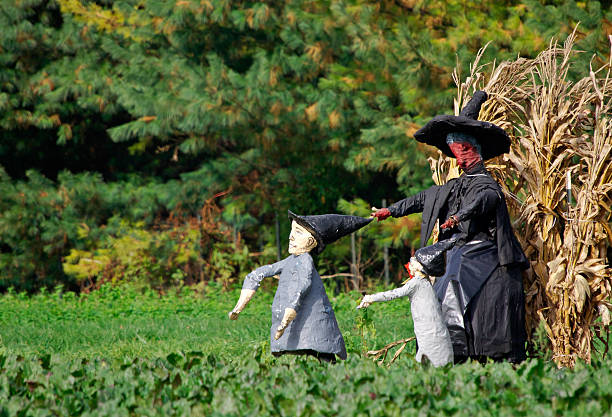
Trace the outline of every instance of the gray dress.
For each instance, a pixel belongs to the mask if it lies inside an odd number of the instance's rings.
[[[276,263],[260,267],[248,274],[245,278],[242,289],[257,290],[263,278],[281,274],[272,306],[272,324],[270,333],[271,347],[271,352],[283,352],[305,350],[313,350],[317,352],[335,354],[342,359],[346,359],[346,351],[344,341],[321,279],[315,268],[313,260],[309,253],[297,255],[292,255]],[[282,320],[286,308],[292,308],[297,312],[297,316],[287,328],[278,340],[274,340],[275,333]]]
[[[376,302],[389,301],[401,297],[409,296],[411,304],[411,310],[418,347],[416,355],[416,360],[421,363],[423,355],[430,360],[435,367],[443,366],[453,361],[453,350],[449,333],[447,328],[443,321],[441,309],[431,284],[428,279],[415,277],[399,288],[371,295],[371,301]]]

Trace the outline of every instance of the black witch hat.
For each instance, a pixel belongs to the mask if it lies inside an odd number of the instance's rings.
[[[501,128],[491,123],[477,120],[482,105],[487,99],[487,94],[483,91],[476,91],[471,99],[461,111],[459,116],[449,115],[440,115],[436,116],[414,134],[415,139],[420,142],[435,146],[441,150],[444,154],[450,157],[455,157],[446,142],[447,133],[464,133],[472,136],[477,140],[481,147],[481,157],[486,160],[508,152],[510,148],[510,139],[507,133]]]
[[[366,218],[357,216],[334,214],[330,214],[303,216],[295,214],[289,210],[288,215],[290,219],[295,221],[300,225],[309,231],[313,235],[317,242],[315,250],[317,254],[322,252],[326,245],[335,241],[342,237],[351,233],[363,227],[372,221],[374,217]]]
[[[455,235],[455,236],[445,240],[439,241],[431,245],[419,249],[415,252],[414,256],[423,267],[424,272],[429,276],[438,277],[444,275],[446,267],[445,254],[449,250],[454,246],[459,236]]]

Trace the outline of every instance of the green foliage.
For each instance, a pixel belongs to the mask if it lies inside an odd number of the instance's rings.
[[[254,265],[247,248],[237,240],[232,241],[232,229],[221,222],[221,208],[208,195],[231,185],[221,179],[222,173],[217,170],[236,168],[230,157],[223,163],[207,165],[178,181],[163,183],[145,182],[135,177],[123,182],[104,183],[99,175],[61,173],[56,184],[32,171],[28,173],[28,181],[12,181],[4,174],[0,180],[0,211],[0,246],[4,249],[0,253],[0,288],[14,287],[31,291],[43,286],[52,286],[58,282],[70,286],[98,286],[104,282],[137,282],[158,287],[198,283],[211,280],[217,280],[227,285],[248,272]],[[199,190],[208,184],[209,188],[205,193]]]
[[[59,282],[69,285],[92,274],[84,265],[67,273],[62,266],[109,255],[103,264],[119,262],[112,244],[122,241],[117,230],[140,229],[140,239],[152,260],[157,249],[168,262],[157,271],[124,259],[133,271],[152,273],[156,283],[168,276],[188,275],[175,247],[167,249],[165,239],[182,232],[154,229],[177,218],[196,219],[205,202],[223,192],[216,204],[225,210],[215,221],[220,232],[229,232],[228,245],[215,258],[233,257],[235,244],[265,253],[274,243],[274,219],[288,209],[307,215],[336,211],[339,200],[359,201],[378,206],[383,197],[393,202],[432,184],[426,158],[429,151],[410,138],[416,129],[433,114],[451,113],[454,90],[450,73],[457,62],[466,68],[479,48],[490,41],[483,60],[535,56],[554,36],[563,39],[580,20],[578,49],[585,51],[577,61],[576,72],[586,70],[593,53],[598,61],[607,56],[609,23],[612,19],[609,3],[562,1],[373,1],[369,0],[293,1],[239,1],[71,0],[7,0],[0,3],[0,129],[0,164],[4,170],[1,188],[8,193],[0,208],[0,265],[3,269],[1,288],[10,285],[33,289]],[[417,218],[381,228],[382,237],[363,249],[379,248],[382,240],[396,247],[415,242]],[[198,256],[206,263],[215,251],[203,246]],[[341,265],[324,259],[324,268],[338,272]],[[407,254],[398,252],[390,255],[398,266]],[[211,279],[228,279],[228,271],[211,273]],[[281,239],[288,234],[288,221],[281,222]],[[76,202],[61,190],[65,186],[75,194]],[[374,255],[373,265],[380,262],[380,253]],[[89,230],[86,237],[80,237],[79,230]]]
[[[332,365],[307,357],[287,356],[276,358],[269,354],[269,308],[273,293],[261,288],[237,322],[228,321],[226,314],[239,294],[237,290],[228,295],[215,285],[206,288],[203,296],[190,290],[160,296],[155,292],[105,286],[93,293],[77,295],[60,291],[30,296],[10,292],[0,300],[0,415],[307,415],[403,415],[488,415],[607,416],[612,404],[610,359],[598,360],[591,366],[577,365],[575,369],[558,369],[552,361],[532,358],[517,366],[504,363],[470,363],[444,368],[423,367],[414,361],[414,346],[410,345],[391,367],[381,367],[362,356],[358,322],[364,318],[377,333],[365,342],[368,348],[379,348],[388,342],[412,335],[412,329],[402,324],[409,321],[409,304],[403,300],[371,305],[366,319],[355,309],[357,294],[339,295],[331,300],[349,348],[349,359]]]
[[[73,249],[65,259],[63,264],[65,273],[74,277],[80,284],[85,284],[87,280],[96,280],[98,284],[102,282],[128,282],[160,288],[167,286],[182,286],[186,277],[192,282],[202,281],[200,273],[205,273],[200,245],[202,237],[198,227],[178,227],[169,232],[165,231],[155,232],[144,229],[138,224],[133,227],[123,224],[117,229],[117,235],[106,238],[103,247],[92,252]],[[229,262],[223,264],[227,267],[233,266]],[[189,277],[185,271],[191,272]]]
[[[3,210],[0,219],[0,241],[3,247],[0,257],[1,280],[4,287],[14,285],[20,288],[32,289],[42,285],[54,283],[61,274],[60,256],[66,249],[71,234],[76,232],[74,223],[65,222],[61,215],[64,199],[62,194],[57,190],[49,194],[52,189],[49,180],[34,172],[28,172],[29,181],[27,185],[21,183],[14,185],[8,181],[3,171],[0,183],[0,191]]]
[[[64,415],[100,414],[109,415],[289,415],[388,416],[455,415],[459,416],[482,415],[602,416],[608,414],[612,393],[607,382],[612,376],[609,367],[596,369],[584,367],[571,371],[554,369],[554,365],[532,360],[520,366],[468,364],[446,369],[424,368],[403,361],[390,369],[381,368],[370,362],[352,358],[345,363],[336,365],[319,364],[315,359],[299,358],[271,359],[256,346],[249,346],[249,353],[230,361],[197,351],[176,352],[154,360],[139,359],[110,362],[100,359],[77,361],[57,361],[52,357],[30,357],[0,356],[5,371],[0,377],[0,411],[5,415],[35,415],[34,411]]]
[[[40,293],[32,298],[9,290],[0,303],[0,415],[85,415],[263,414],[308,415],[605,415],[612,406],[609,358],[572,371],[556,369],[551,362],[535,358],[515,368],[505,364],[468,364],[446,369],[420,368],[405,352],[391,369],[379,368],[360,354],[412,334],[406,301],[375,305],[365,312],[355,310],[358,294],[331,296],[350,356],[348,361],[331,367],[306,358],[272,358],[266,351],[273,280],[268,280],[236,324],[225,317],[237,297],[237,289],[224,293],[252,267],[274,260],[274,220],[279,212],[282,243],[288,235],[287,208],[304,215],[336,211],[364,216],[385,197],[390,203],[431,184],[425,149],[410,139],[415,130],[433,114],[452,112],[452,69],[458,61],[465,68],[481,46],[490,41],[483,60],[535,56],[555,36],[562,41],[580,20],[576,73],[585,71],[592,56],[601,61],[607,57],[611,14],[609,2],[541,1],[372,1],[368,0],[288,1],[8,0],[0,2],[0,221],[0,291],[10,287]],[[414,216],[369,226],[357,235],[356,241],[364,273],[375,283],[384,246],[389,245],[398,276],[417,239],[419,218]],[[329,246],[317,261],[320,273],[346,272],[351,253],[348,238]],[[101,287],[93,293],[45,292],[59,282],[71,289]],[[343,288],[341,281],[326,282],[332,295]],[[133,287],[110,287],[104,282],[131,283]],[[207,295],[184,288],[190,283]]]
[[[239,356],[243,353],[246,345],[268,341],[270,324],[270,308],[277,281],[271,277],[264,281],[260,289],[236,322],[228,320],[227,315],[240,295],[239,287],[227,292],[220,284],[214,282],[200,286],[156,291],[134,285],[102,285],[98,290],[77,295],[59,288],[51,293],[44,291],[32,296],[10,290],[0,299],[0,353],[31,355],[51,354],[68,359],[103,357],[110,359],[133,357],[150,358],[178,351],[195,349],[229,358]],[[333,291],[329,291],[330,299],[343,332],[348,353],[360,355],[364,351],[412,333],[412,323],[409,317],[409,305],[406,300],[376,305],[368,311],[368,329],[365,334],[361,325],[365,312],[356,309],[360,294],[354,293],[333,295]]]

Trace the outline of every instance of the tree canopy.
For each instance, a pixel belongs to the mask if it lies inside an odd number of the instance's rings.
[[[338,0],[320,1],[138,0],[8,0],[0,4],[0,154],[2,196],[0,200],[0,286],[34,289],[44,285],[125,278],[129,273],[184,278],[200,281],[235,276],[254,261],[241,247],[273,257],[275,219],[290,210],[308,215],[349,209],[367,216],[367,206],[396,201],[433,183],[426,158],[432,151],[412,140],[412,134],[433,114],[451,113],[455,88],[450,74],[456,65],[468,67],[478,49],[490,42],[484,59],[500,61],[518,56],[535,57],[553,37],[564,39],[578,23],[582,63],[606,59],[612,18],[610,2],[540,1],[447,1],[399,0],[394,1]],[[416,221],[387,225],[378,241],[397,246],[397,266],[413,244]],[[150,264],[134,264],[118,255],[127,233]],[[280,221],[281,237],[286,240],[287,221]],[[188,234],[193,244],[189,250],[180,243]],[[220,258],[231,267],[219,272]],[[328,268],[342,268],[328,258]]]

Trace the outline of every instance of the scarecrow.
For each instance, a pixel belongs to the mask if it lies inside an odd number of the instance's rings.
[[[235,307],[229,314],[229,319],[236,320],[259,286],[263,278],[280,274],[279,282],[272,306],[271,351],[273,355],[278,356],[286,353],[311,355],[323,361],[335,362],[337,356],[343,360],[347,357],[344,341],[321,279],[315,267],[311,253],[318,254],[322,252],[326,245],[361,228],[370,222],[372,218],[333,214],[302,216],[289,212],[289,217],[292,221],[292,227],[289,239],[288,257],[276,263],[260,267],[248,274],[245,278],[240,297]]]
[[[439,240],[454,239],[454,245],[446,252],[444,274],[434,283],[434,290],[441,303],[443,318],[450,333],[456,363],[470,358],[481,360],[488,358],[520,363],[525,357],[524,293],[521,273],[529,264],[513,232],[504,196],[499,186],[486,169],[482,161],[509,152],[510,139],[504,130],[494,124],[477,120],[480,109],[487,98],[485,91],[477,91],[458,116],[446,115],[436,116],[415,134],[415,140],[438,147],[446,156],[455,157],[463,174],[441,186],[434,186],[385,208],[375,209],[372,215],[380,221],[390,216],[399,217],[422,211],[421,248],[426,244],[438,220],[440,225]]]
[[[444,253],[455,244],[455,239],[451,238],[417,250],[414,257],[405,266],[410,276],[403,286],[395,289],[370,295],[365,295],[357,308],[367,308],[371,303],[389,301],[401,297],[408,297],[411,304],[411,310],[417,344],[416,360],[420,363],[431,362],[436,368],[453,362],[453,351],[448,329],[443,321],[440,305],[433,290],[429,277],[442,275],[444,268]]]

